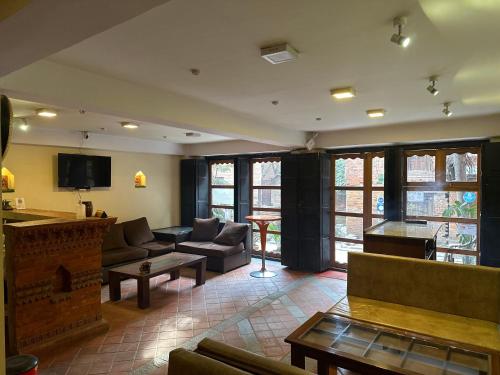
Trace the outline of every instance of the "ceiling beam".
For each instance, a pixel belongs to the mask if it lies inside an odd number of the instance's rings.
[[[8,8],[0,13],[0,17],[4,18],[0,23],[0,46],[2,46],[2,57],[0,61],[0,77],[48,56],[139,15],[170,0],[84,0],[42,0],[22,1],[12,1],[10,6],[2,5]]]
[[[485,139],[500,136],[500,114],[482,116],[417,122],[402,123],[368,128],[362,128],[323,132],[322,131],[316,139],[316,146],[322,148],[334,148],[379,145],[422,143],[445,141],[451,141],[473,139]]]
[[[38,62],[0,78],[0,91],[15,98],[45,103],[75,109],[83,108],[87,111],[121,117],[125,120],[142,121],[163,125],[221,135],[233,138],[287,147],[304,145],[305,132],[282,128],[246,115],[191,97],[101,75],[46,60],[42,60]]]

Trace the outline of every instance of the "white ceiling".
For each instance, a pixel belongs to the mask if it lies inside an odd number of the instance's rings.
[[[228,140],[231,138],[205,133],[200,133],[201,137],[188,137],[184,134],[191,131],[183,129],[145,122],[131,121],[140,125],[138,129],[126,129],[121,126],[121,122],[129,121],[129,119],[106,115],[88,112],[81,114],[78,110],[52,106],[50,105],[21,100],[11,99],[14,115],[17,118],[25,118],[31,127],[52,129],[82,131],[87,131],[92,133],[139,138],[153,140],[164,141],[181,144],[189,144],[211,142]],[[57,111],[58,116],[53,118],[44,118],[36,115],[36,110],[41,108],[49,108]]]
[[[500,112],[500,55],[497,38],[500,31],[500,0],[313,0],[259,0],[245,1],[223,0],[172,0],[167,3],[51,56],[54,61],[120,79],[187,95],[228,108],[272,124],[298,130],[334,130],[441,118],[442,101],[451,101],[454,115],[458,117]],[[286,40],[302,53],[297,61],[272,66],[259,57],[259,46]],[[392,32],[392,17],[402,14],[408,15],[408,25],[404,32],[412,37],[412,44],[406,51],[389,42]],[[351,85],[356,89],[358,96],[349,102],[334,102],[329,95],[330,88]],[[426,92],[427,77],[438,73],[440,94],[435,98]],[[369,120],[364,111],[370,108],[385,108],[388,112],[383,120]],[[190,75],[189,68],[201,69],[200,76]],[[271,105],[271,100],[279,100],[279,106]],[[154,137],[164,135],[154,132]]]

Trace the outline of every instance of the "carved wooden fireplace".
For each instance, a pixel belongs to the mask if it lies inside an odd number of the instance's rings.
[[[117,218],[101,219],[90,218],[85,220],[51,219],[8,224],[4,226],[6,249],[6,270],[8,297],[8,340],[10,354],[25,352],[68,340],[72,340],[87,334],[107,330],[107,324],[101,317],[101,248],[104,233]]]

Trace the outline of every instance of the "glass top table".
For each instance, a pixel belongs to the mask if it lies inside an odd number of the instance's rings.
[[[288,337],[285,341],[292,345],[292,364],[303,368],[305,355],[318,360],[318,373],[328,374],[329,367],[336,366],[363,373],[378,374],[414,374],[437,375],[487,375],[495,373],[490,370],[491,359],[489,354],[468,350],[445,341],[438,342],[428,338],[419,337],[414,334],[362,322],[330,314],[317,313]]]

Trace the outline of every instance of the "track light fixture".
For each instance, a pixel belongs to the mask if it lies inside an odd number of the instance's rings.
[[[393,26],[398,28],[396,29],[398,29],[397,33],[394,33],[391,38],[390,41],[404,48],[408,47],[411,41],[410,37],[409,37],[402,35],[402,31],[407,22],[407,18],[405,17],[397,17],[393,19]]]
[[[436,88],[437,78],[436,76],[431,76],[429,79],[430,84],[429,85],[427,88],[427,91],[434,96],[438,95],[439,94],[439,90]]]
[[[446,102],[444,103],[443,104],[443,108],[442,112],[445,116],[449,117],[452,116],[453,112],[449,108],[451,104],[450,102]]]

